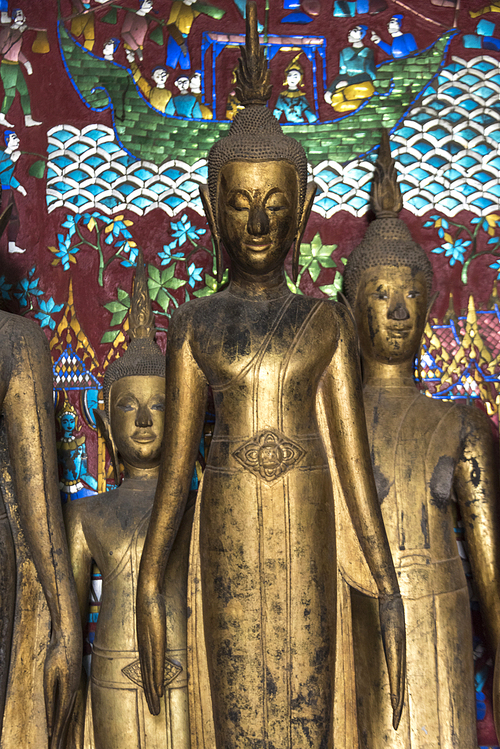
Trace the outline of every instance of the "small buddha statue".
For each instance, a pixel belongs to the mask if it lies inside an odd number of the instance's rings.
[[[376,216],[360,245],[349,256],[345,271],[345,292],[354,312],[360,342],[363,374],[363,399],[378,497],[405,607],[407,668],[406,699],[398,731],[393,731],[391,705],[386,693],[388,686],[384,667],[383,644],[378,622],[376,600],[365,594],[371,587],[366,577],[350,575],[354,658],[360,747],[367,749],[477,748],[471,622],[467,585],[456,543],[453,504],[458,503],[477,592],[493,653],[500,634],[500,579],[498,489],[490,425],[487,416],[477,408],[450,401],[434,400],[419,391],[412,376],[426,321],[433,276],[430,260],[413,240],[404,222],[397,217],[403,205],[387,135],[384,131],[374,178],[372,200]],[[349,550],[345,550],[343,564],[350,569]]]
[[[52,366],[46,338],[38,326],[24,318],[0,310],[0,409],[2,417],[0,445],[0,711],[1,745],[3,749],[17,749],[32,746],[58,749],[71,708],[78,683],[78,665],[81,660],[81,631],[64,530],[58,486],[55,428],[52,395]],[[0,236],[7,225],[11,211],[9,207],[0,218]]]
[[[161,676],[164,659],[165,627],[161,583],[185,506],[203,424],[208,387],[212,389],[216,412],[215,427],[203,477],[193,534],[200,544],[193,552],[190,581],[201,589],[201,607],[192,609],[191,622],[204,617],[204,641],[188,644],[189,652],[205,650],[206,660],[193,657],[190,673],[192,746],[222,749],[285,747],[316,749],[333,747],[333,677],[335,665],[336,584],[334,503],[328,453],[337,455],[340,480],[380,593],[380,617],[387,651],[392,701],[396,725],[402,702],[404,621],[397,583],[383,527],[369,456],[354,328],[346,309],[332,302],[293,294],[287,285],[283,264],[293,243],[295,274],[301,238],[314,200],[315,186],[307,184],[307,160],[301,145],[285,135],[266,104],[272,91],[263,50],[259,48],[255,2],[247,5],[247,36],[239,66],[236,94],[245,107],[235,115],[228,136],[215,143],[208,157],[208,187],[200,190],[216,247],[221,274],[220,242],[230,259],[230,286],[217,294],[185,303],[173,313],[169,327],[166,373],[166,408],[171,420],[164,441],[158,486],[141,563],[137,602],[137,623],[141,666],[150,710],[157,714],[164,690]],[[205,672],[207,689],[198,688]]]
[[[71,561],[76,584],[82,624],[87,621],[88,599],[93,559],[102,573],[102,597],[92,654],[90,684],[92,721],[85,721],[86,677],[84,671],[66,746],[71,748],[93,746],[97,749],[165,749],[168,745],[179,749],[189,749],[189,722],[187,688],[186,641],[187,568],[193,510],[188,505],[162,581],[162,602],[166,625],[161,681],[165,689],[159,714],[153,717],[147,709],[138,655],[135,619],[135,600],[140,559],[151,512],[158,474],[164,427],[165,359],[154,339],[155,330],[143,260],[140,251],[132,293],[129,334],[131,341],[125,354],[107,367],[103,385],[105,411],[94,411],[112,457],[118,484],[121,462],[124,468],[124,480],[115,490],[71,501],[63,508]],[[93,738],[86,738],[84,725],[93,724]]]

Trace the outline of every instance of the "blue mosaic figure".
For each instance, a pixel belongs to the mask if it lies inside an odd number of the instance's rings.
[[[190,79],[185,75],[181,75],[176,79],[175,84],[179,91],[179,94],[170,99],[165,110],[166,115],[182,116],[180,117],[202,119],[203,115],[196,97],[189,93]]]
[[[299,90],[299,86],[303,86],[303,69],[298,60],[300,52],[291,62],[285,70],[285,79],[284,83],[289,88],[281,92],[276,103],[273,113],[279,122],[283,115],[286,123],[311,123],[318,120],[317,116],[310,106],[304,92]]]
[[[213,18],[220,19],[226,12],[210,3],[196,3],[196,0],[173,0],[167,24],[167,31],[169,35],[167,46],[166,66],[173,69],[178,66],[183,70],[190,70],[191,62],[187,42],[194,20],[202,13]]]
[[[58,461],[60,469],[60,492],[63,503],[97,493],[97,480],[88,473],[87,466],[86,439],[84,435],[75,436],[78,418],[76,410],[67,400],[64,406],[57,416],[62,433],[61,439],[56,443],[57,447]]]
[[[6,148],[4,151],[0,151],[0,178],[1,188],[0,211],[2,212],[6,209],[8,205],[12,204],[12,210],[7,229],[8,243],[8,249],[9,253],[24,253],[26,250],[17,246],[17,236],[20,228],[19,215],[15,199],[15,190],[25,196],[27,195],[26,189],[22,186],[14,175],[15,165],[21,154],[19,147],[20,142],[18,137],[14,130],[5,130],[3,135]]]
[[[334,17],[354,17],[360,14],[377,14],[387,9],[387,3],[383,0],[335,0],[333,12]]]
[[[411,33],[402,33],[401,27],[404,17],[403,15],[393,15],[387,25],[389,33],[393,38],[392,44],[385,43],[376,33],[372,31],[371,36],[371,40],[385,51],[389,55],[396,59],[405,57],[417,50],[417,45],[413,36]]]
[[[338,112],[347,112],[355,110],[363,101],[373,95],[375,89],[373,83],[376,77],[376,71],[373,50],[365,46],[363,40],[369,27],[360,24],[349,31],[347,39],[352,46],[344,48],[340,53],[338,77],[334,78],[324,96],[325,101],[329,104]]]

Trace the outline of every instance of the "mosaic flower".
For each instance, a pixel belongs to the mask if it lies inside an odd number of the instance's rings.
[[[58,233],[57,237],[58,241],[58,248],[51,246],[48,249],[56,256],[52,262],[52,265],[56,265],[60,262],[62,264],[64,272],[65,271],[69,270],[71,263],[76,263],[76,258],[74,257],[77,253],[80,247],[71,247],[71,238],[69,234],[66,238],[63,234]]]
[[[206,229],[196,229],[191,223],[187,216],[188,215],[183,215],[179,222],[172,222],[171,227],[173,229],[172,236],[177,242],[179,247],[185,243],[188,239],[193,243],[197,242],[202,234],[206,233]],[[171,243],[170,248],[172,249],[176,246],[175,243]]]
[[[108,217],[103,215],[97,211],[93,211],[91,214],[87,212],[83,214],[83,218],[84,222],[89,230],[92,231],[97,224],[97,219],[101,220],[107,225],[112,221]]]
[[[500,260],[498,260],[488,266],[493,269],[498,271],[497,276],[497,278],[500,278]]]
[[[39,320],[42,328],[47,326],[53,331],[55,327],[55,322],[52,318],[52,315],[60,311],[63,307],[63,305],[56,305],[54,300],[51,296],[48,301],[42,300],[40,302],[40,311],[35,314],[35,318]]]
[[[431,220],[424,222],[424,228],[428,228],[433,227],[438,229],[438,234],[440,238],[445,238],[445,232],[449,227],[449,223],[445,218],[438,215],[432,215]]]
[[[10,291],[12,287],[12,284],[7,283],[4,275],[0,276],[0,294],[2,298],[2,299],[9,300],[10,298]]]
[[[138,250],[137,246],[135,242],[131,242],[125,241],[122,245],[120,249],[120,254],[122,257],[123,253],[128,253],[128,257],[124,257],[121,261],[121,265],[128,268],[135,266],[138,254]]]
[[[132,234],[128,231],[127,226],[133,225],[132,221],[124,219],[124,214],[118,216],[111,222],[106,227],[104,231],[108,235],[105,240],[106,244],[112,244],[115,238],[121,235],[126,239],[132,239]]]
[[[68,228],[68,237],[71,238],[76,231],[76,224],[80,218],[79,214],[76,218],[74,214],[66,214],[66,220],[61,224],[62,228]]]
[[[201,273],[203,269],[202,267],[197,268],[193,262],[188,268],[188,274],[189,278],[188,283],[193,289],[197,281],[202,281]]]
[[[471,219],[471,224],[476,224],[480,223],[483,230],[488,233],[490,237],[494,236],[500,222],[500,215],[496,214],[491,214],[483,218],[481,217],[475,217]]]
[[[172,251],[176,246],[176,240],[168,245],[163,245],[163,251],[158,252],[158,256],[162,259],[161,265],[168,265],[173,259],[177,259],[184,258],[184,254],[181,252],[176,253],[172,253]]]
[[[14,295],[19,301],[20,306],[23,307],[28,306],[29,296],[32,295],[37,297],[43,294],[42,290],[38,288],[39,278],[34,278],[35,266],[28,272],[28,276],[20,281],[16,286],[14,293]]]
[[[445,242],[441,247],[433,249],[432,252],[436,254],[442,254],[444,251],[445,257],[450,257],[450,266],[454,266],[457,260],[463,264],[464,260],[464,256],[468,246],[471,244],[471,240],[466,240],[459,238],[453,242]]]

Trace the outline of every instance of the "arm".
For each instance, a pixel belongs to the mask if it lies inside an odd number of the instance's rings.
[[[64,508],[64,518],[69,551],[70,561],[75,581],[82,631],[87,623],[89,592],[91,580],[92,557],[82,525],[81,512],[78,503],[74,504],[70,502]],[[66,742],[66,749],[83,749],[84,743],[84,736],[85,714],[87,691],[87,679],[85,670],[82,664],[80,682],[70,722]]]
[[[207,382],[192,353],[189,342],[189,317],[182,308],[171,320],[167,350],[165,411],[171,418],[165,433],[158,485],[140,567],[137,598],[137,629],[144,688],[150,711],[158,715],[160,708],[160,698],[163,693],[163,681],[165,642],[165,607],[162,592],[162,581],[170,552],[185,509],[204,421],[207,392]]]
[[[52,749],[58,747],[66,720],[72,707],[80,673],[82,652],[81,631],[63,524],[58,486],[52,391],[52,372],[50,355],[44,333],[29,321],[20,318],[14,322],[11,337],[12,372],[3,406],[6,419],[14,488],[19,507],[21,522],[47,601],[51,616],[52,636],[45,664],[45,692],[48,726]]]
[[[404,39],[406,46],[407,50],[407,54],[409,54],[417,50],[417,45],[415,40],[412,34],[408,33],[404,35]]]
[[[495,654],[500,638],[500,521],[498,509],[498,468],[496,463],[490,424],[488,418],[475,407],[464,407],[462,413],[464,436],[462,456],[455,470],[454,487],[460,507],[474,580],[480,602],[491,652]]]
[[[143,77],[141,72],[134,58],[130,63],[131,70],[133,74],[134,80],[145,97],[149,100],[151,93],[152,87],[147,80]]]
[[[369,567],[378,588],[381,628],[391,687],[391,699],[394,728],[398,726],[403,704],[405,676],[405,641],[404,614],[396,575],[379,505],[373,474],[364,413],[357,341],[353,323],[347,311],[338,305],[336,309],[339,334],[336,350],[322,378],[318,395],[318,415],[327,454],[339,457],[336,462],[343,491],[353,524]]]
[[[374,61],[374,57],[373,50],[367,48],[365,59],[365,71],[370,77],[373,82],[376,78],[376,70]]]

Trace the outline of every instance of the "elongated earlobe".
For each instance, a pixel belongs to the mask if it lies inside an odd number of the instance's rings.
[[[118,455],[114,441],[112,436],[111,427],[108,415],[105,411],[98,409],[94,409],[94,414],[96,421],[96,423],[105,441],[109,453],[111,457],[116,485],[118,486],[120,482],[120,471]]]
[[[312,208],[317,189],[317,185],[313,182],[309,182],[307,186],[305,199],[302,214],[297,231],[293,253],[292,264],[292,279],[295,284],[297,282],[301,242]]]
[[[216,276],[218,284],[222,281],[223,274],[221,246],[220,239],[215,219],[212,208],[208,187],[207,185],[202,185],[200,188],[200,195],[213,240],[215,252],[216,270]]]

